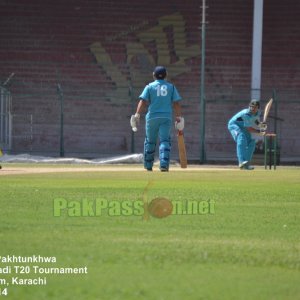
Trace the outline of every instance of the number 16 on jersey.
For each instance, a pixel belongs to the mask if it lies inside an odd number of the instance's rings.
[[[167,96],[168,94],[168,89],[167,85],[159,85],[156,87],[157,97],[162,96]]]

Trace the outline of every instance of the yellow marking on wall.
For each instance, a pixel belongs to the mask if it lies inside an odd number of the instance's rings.
[[[140,56],[145,57],[144,61],[153,68],[156,65],[162,65],[166,66],[171,78],[190,71],[190,67],[186,66],[185,60],[200,55],[201,50],[199,45],[186,46],[187,39],[185,31],[185,21],[180,13],[176,13],[171,15],[161,17],[158,21],[158,25],[143,31],[136,34],[141,43],[133,42],[126,43],[127,59],[124,63],[127,64],[131,75],[131,85],[135,86],[139,88],[151,80],[151,72],[149,75],[149,70],[142,67],[138,69],[131,63],[134,58]],[[126,88],[130,84],[128,79],[120,70],[116,64],[112,61],[110,56],[100,42],[95,42],[90,47],[91,52],[93,53],[99,65],[106,73],[116,85],[116,89],[108,93],[112,100],[122,101],[122,99],[128,102],[128,93]],[[173,41],[174,49],[169,48],[167,36],[164,30],[167,26],[171,26],[173,31]],[[157,63],[155,59],[147,49],[144,44],[154,42],[157,53]],[[171,51],[175,53],[178,60],[171,64]]]
[[[117,86],[123,87],[128,85],[126,78],[121,72],[118,68],[118,66],[113,63],[110,56],[106,51],[100,42],[95,42],[97,43],[93,43],[90,47],[91,52],[93,53],[99,65],[104,69],[106,73],[112,80],[114,82],[118,85]]]

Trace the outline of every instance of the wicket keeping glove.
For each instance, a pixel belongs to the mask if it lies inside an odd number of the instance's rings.
[[[136,114],[131,116],[130,123],[131,126],[133,131],[136,132],[138,129],[137,128],[140,118],[140,114],[136,113]]]
[[[181,131],[184,129],[184,118],[182,117],[177,117],[175,123],[175,129]]]

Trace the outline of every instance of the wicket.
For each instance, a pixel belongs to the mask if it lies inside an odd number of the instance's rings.
[[[274,133],[269,133],[264,135],[264,165],[266,170],[267,168],[267,157],[269,154],[269,169],[272,169],[272,162],[273,164],[274,170],[276,169],[277,153],[277,135]]]

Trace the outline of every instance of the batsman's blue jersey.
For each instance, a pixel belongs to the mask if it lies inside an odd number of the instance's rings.
[[[158,118],[167,118],[172,119],[173,103],[182,99],[174,85],[165,80],[155,80],[146,86],[141,94],[139,98],[145,101],[149,102],[148,111],[146,117],[147,120]]]
[[[251,161],[255,148],[256,141],[253,139],[252,134],[245,128],[250,127],[256,128],[259,122],[260,114],[259,110],[256,114],[252,114],[249,108],[241,111],[236,114],[229,120],[228,124],[228,128],[234,140],[237,144],[237,155],[239,164]]]
[[[241,111],[236,114],[229,120],[228,124],[228,128],[232,125],[236,125],[242,129],[242,130],[246,128],[244,127],[256,127],[260,119],[260,112],[255,113],[257,114],[252,114],[248,108]]]

